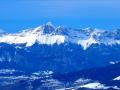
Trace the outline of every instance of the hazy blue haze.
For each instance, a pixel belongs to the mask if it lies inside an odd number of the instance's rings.
[[[50,21],[54,23],[52,24],[59,25],[63,25],[67,27],[82,28],[89,27],[93,27],[105,29],[111,29],[120,28],[120,0],[0,0],[0,28],[6,30],[4,31],[12,32],[16,32],[20,30],[32,27],[35,27],[41,24],[46,23]]]

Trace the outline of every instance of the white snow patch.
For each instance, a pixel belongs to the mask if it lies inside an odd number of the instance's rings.
[[[89,83],[81,86],[79,87],[84,88],[97,89],[108,89],[110,87],[107,87],[102,84],[98,82],[93,82],[95,83]]]
[[[120,80],[120,76],[117,77],[112,80]]]
[[[5,69],[1,69],[0,72],[2,74],[10,73],[11,74],[15,72],[15,70]]]
[[[94,44],[98,43],[94,40],[96,39],[93,39],[92,37],[86,40],[79,40],[78,43],[79,44],[83,47],[84,51],[85,50],[93,44]]]
[[[81,78],[77,80],[73,83],[76,85],[77,84],[81,84],[79,85],[87,83],[93,80],[89,79],[87,79]]]
[[[120,62],[118,61],[111,61],[108,63],[112,64],[116,64]]]
[[[37,42],[40,44],[48,44],[52,45],[56,43],[59,44],[64,43],[65,39],[65,36],[59,35],[53,35],[47,34],[49,35],[42,35],[38,37]]]
[[[49,75],[53,74],[53,71],[40,71],[33,73],[33,75]]]

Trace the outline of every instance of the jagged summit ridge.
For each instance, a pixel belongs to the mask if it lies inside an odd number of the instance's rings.
[[[31,46],[37,42],[39,44],[46,44],[50,45],[57,44],[62,44],[66,42],[67,44],[67,42],[76,44],[80,45],[85,49],[86,49],[92,45],[93,44],[103,44],[107,45],[120,44],[120,32],[119,30],[113,31],[102,30],[96,29],[87,28],[85,29],[76,29],[61,27],[63,26],[56,27],[50,23],[48,23],[43,25],[42,25],[36,28],[35,28],[24,30],[21,32],[13,34],[6,34],[0,35],[0,41],[1,43],[16,44],[26,44],[26,47]]]

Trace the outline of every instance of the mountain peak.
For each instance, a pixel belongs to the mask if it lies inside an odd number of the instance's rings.
[[[49,34],[55,32],[55,28],[53,24],[50,22],[49,22],[41,27],[43,27],[43,34]]]
[[[53,22],[47,22],[46,24],[47,26],[51,26],[53,27],[55,26],[51,23]]]
[[[41,25],[35,28],[30,29],[23,31],[26,32],[37,33],[46,34],[50,34],[54,32],[55,32],[55,28],[53,24],[50,22],[47,23],[42,25]]]

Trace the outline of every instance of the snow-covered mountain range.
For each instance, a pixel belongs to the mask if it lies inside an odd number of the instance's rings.
[[[50,23],[48,23],[35,28],[28,29],[17,33],[12,33],[12,34],[4,32],[5,31],[0,30],[0,89],[3,90],[120,90],[120,35],[120,29],[114,30],[104,30],[88,28],[82,29],[64,28],[66,27],[60,26],[56,27]]]
[[[93,28],[78,29],[66,28],[61,26],[55,27],[50,23],[47,23],[47,24],[39,26],[40,27],[28,29],[18,33],[13,34],[9,34],[1,32],[0,37],[0,42],[11,44],[25,44],[27,48],[28,47],[31,46],[36,43],[43,44],[51,45],[56,44],[70,43],[74,43],[82,46],[84,50],[91,46],[93,44],[100,44],[111,45],[120,44],[120,31],[118,30],[110,31],[106,30],[92,29]]]

